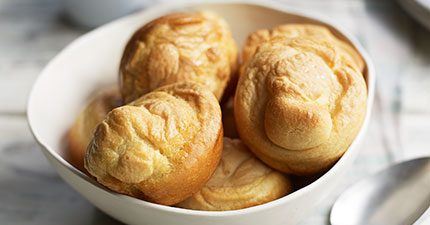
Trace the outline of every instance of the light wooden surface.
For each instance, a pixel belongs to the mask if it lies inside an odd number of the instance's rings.
[[[62,181],[45,160],[32,137],[26,123],[25,112],[26,101],[32,84],[45,64],[66,45],[87,31],[70,25],[63,19],[60,0],[0,0],[0,220],[2,224],[121,224],[96,209]],[[284,0],[286,4],[331,17],[355,34],[369,52],[375,63],[377,72],[377,94],[370,126],[368,132],[361,148],[361,153],[353,168],[329,198],[317,206],[301,225],[319,225],[328,224],[328,217],[330,208],[337,196],[350,184],[367,175],[383,168],[392,162],[424,155],[430,155],[430,33],[412,20],[391,0],[364,1],[360,0]]]

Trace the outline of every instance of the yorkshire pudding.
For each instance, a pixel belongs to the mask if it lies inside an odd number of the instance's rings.
[[[342,48],[332,41],[318,38],[308,37],[289,38],[277,37],[260,45],[244,67],[240,76],[235,96],[234,109],[237,129],[242,140],[260,159],[272,167],[286,173],[300,175],[309,175],[324,171],[334,164],[346,150],[359,131],[365,117],[367,92],[363,76],[353,61],[344,56]]]
[[[120,83],[122,95],[126,103],[130,102],[151,91],[161,86],[181,81],[193,81],[204,85],[220,99],[229,80],[236,67],[237,59],[237,47],[227,24],[225,20],[214,13],[207,11],[200,12],[180,13],[166,15],[150,22],[135,32],[126,46],[120,65]]]
[[[90,174],[96,178],[98,182],[115,191],[156,203],[167,205],[175,204],[185,199],[198,191],[209,179],[215,170],[222,152],[222,135],[221,112],[219,104],[215,97],[207,88],[195,83],[181,82],[159,88],[137,99],[129,104],[112,110],[97,128],[85,155],[85,167]]]
[[[240,209],[262,204],[284,196],[292,191],[292,186],[288,178],[281,173],[272,169],[264,164],[253,155],[240,140],[234,139],[224,138],[224,148],[220,162],[214,174],[205,186],[198,192],[191,197],[178,204],[179,207],[200,210],[208,210],[215,211]]]

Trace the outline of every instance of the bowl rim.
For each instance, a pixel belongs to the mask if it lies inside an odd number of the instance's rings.
[[[121,18],[108,23],[81,36],[71,42],[64,48],[52,59],[48,63],[39,74],[32,86],[27,104],[27,119],[28,125],[33,136],[36,141],[41,147],[43,153],[51,156],[60,164],[76,175],[107,193],[134,204],[156,209],[171,213],[199,216],[219,217],[243,215],[259,211],[263,211],[281,205],[298,198],[316,189],[320,184],[325,182],[343,167],[342,166],[359,150],[353,150],[361,141],[367,129],[369,122],[374,99],[376,78],[374,66],[367,52],[354,36],[336,22],[324,16],[314,13],[305,12],[305,10],[270,0],[269,1],[259,0],[209,0],[203,1],[193,0],[188,2],[178,1],[179,2],[160,3],[156,5]],[[295,15],[321,22],[330,26],[346,37],[362,56],[367,68],[366,80],[367,88],[367,106],[365,119],[358,134],[342,157],[325,173],[315,181],[296,191],[283,197],[263,204],[242,209],[223,211],[214,211],[194,210],[162,205],[149,202],[129,196],[117,193],[108,189],[77,169],[62,157],[47,144],[43,143],[39,137],[36,128],[32,125],[33,117],[32,108],[34,100],[34,93],[38,88],[41,78],[48,75],[49,68],[53,67],[61,56],[68,52],[69,49],[75,48],[94,36],[113,26],[120,26],[126,21],[131,19],[139,14],[149,14],[159,16],[164,12],[182,8],[202,5],[207,4],[229,4],[233,5],[237,4],[262,7],[264,8]]]

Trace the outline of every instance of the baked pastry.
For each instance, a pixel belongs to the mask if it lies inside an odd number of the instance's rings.
[[[286,195],[292,191],[292,185],[289,180],[281,173],[272,169],[261,162],[237,139],[224,138],[224,148],[220,162],[214,174],[205,186],[198,192],[191,197],[180,203],[177,206],[190,209],[215,211],[240,209],[262,204],[279,198]]]
[[[71,164],[80,170],[85,172],[84,165],[84,157],[86,149],[89,143],[93,136],[94,131],[97,126],[105,117],[109,111],[116,107],[120,106],[122,103],[120,94],[118,88],[109,88],[104,90],[97,94],[94,98],[80,113],[71,128],[68,134],[69,150],[68,148],[69,157]]]
[[[124,106],[116,108],[109,113],[106,118],[97,128],[93,138],[87,150],[85,158],[85,168],[100,183],[114,191],[156,203],[167,205],[175,204],[185,199],[198,191],[209,179],[215,170],[220,158],[222,150],[222,135],[221,112],[219,104],[215,97],[207,88],[195,83],[181,82],[159,88]]]
[[[180,81],[195,81],[208,87],[219,100],[229,80],[236,67],[237,61],[237,48],[226,21],[214,13],[203,10],[203,12],[179,13],[167,15],[154,20],[137,30],[126,46],[120,65],[120,80],[121,92],[126,103],[130,102],[158,87]]]
[[[324,171],[334,164],[346,150],[357,134],[365,117],[367,92],[364,78],[353,62],[342,56],[342,49],[330,41],[308,37],[290,38],[279,37],[260,45],[257,51],[250,59],[239,79],[235,97],[234,110],[237,128],[242,141],[264,162],[274,168],[289,174],[304,175],[309,175]]]
[[[330,41],[334,43],[339,49],[338,54],[343,54],[350,59],[350,61],[354,62],[360,71],[363,72],[365,65],[363,60],[359,53],[349,44],[341,40],[337,37],[326,27],[318,25],[308,24],[286,24],[277,26],[271,29],[265,29],[259,30],[250,34],[246,41],[242,54],[243,61],[246,62],[255,52],[257,48],[260,44],[270,40],[270,39],[279,37],[290,38],[304,37],[308,37]]]

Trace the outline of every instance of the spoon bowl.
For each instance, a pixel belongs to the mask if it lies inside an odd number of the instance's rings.
[[[382,171],[364,179],[346,190],[337,200],[333,206],[330,217],[331,225],[360,225],[364,224],[371,225],[382,225],[386,224],[395,225],[401,225],[412,224],[417,221],[420,217],[430,206],[430,157],[426,157],[412,160],[393,165]]]

